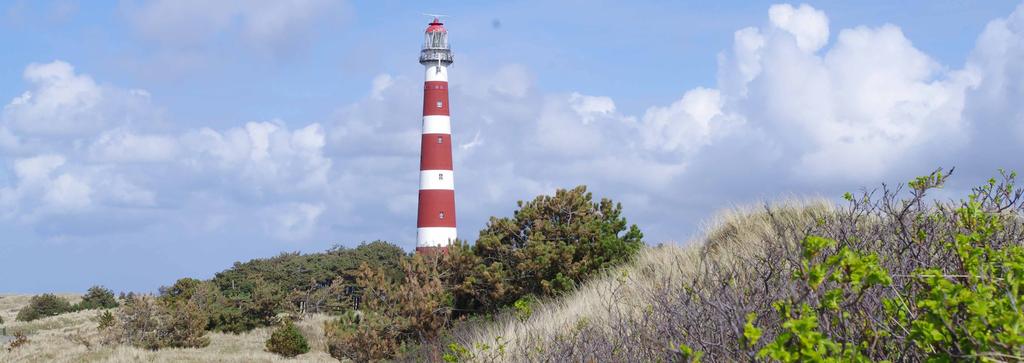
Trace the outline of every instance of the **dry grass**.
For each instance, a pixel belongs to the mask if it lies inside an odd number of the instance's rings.
[[[834,212],[834,205],[826,200],[794,200],[771,204],[771,222],[764,206],[738,207],[720,213],[705,225],[703,237],[683,245],[667,245],[643,249],[633,262],[588,282],[569,295],[539,303],[534,308],[532,315],[524,322],[511,315],[499,316],[494,323],[467,326],[453,333],[454,340],[471,351],[475,361],[532,361],[530,349],[567,337],[574,330],[584,326],[601,330],[612,329],[617,325],[610,321],[620,321],[626,316],[640,316],[642,310],[650,307],[651,302],[644,300],[653,291],[678,286],[695,275],[701,268],[701,260],[709,258],[726,263],[733,258],[741,258],[755,252],[761,244],[776,232],[773,226],[781,222],[802,225]],[[495,351],[499,345],[504,353]],[[618,297],[611,301],[610,296]]]
[[[331,318],[326,315],[313,315],[296,323],[310,342],[311,351],[292,359],[284,358],[265,351],[264,345],[273,328],[261,328],[242,334],[209,333],[210,345],[204,348],[170,349],[151,351],[128,346],[101,346],[99,333],[96,329],[98,310],[76,312],[27,322],[17,322],[14,318],[21,307],[27,305],[31,296],[15,295],[0,296],[0,314],[3,318],[9,334],[17,332],[26,334],[30,340],[28,344],[9,352],[5,348],[0,350],[0,362],[297,362],[338,362],[327,353],[323,330],[324,322]],[[72,295],[61,295],[74,301],[79,297]]]

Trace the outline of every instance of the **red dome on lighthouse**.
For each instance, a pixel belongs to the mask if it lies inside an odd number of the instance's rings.
[[[440,22],[439,18],[435,17],[431,23],[430,23],[425,32],[427,33],[438,32],[446,32],[446,29],[444,27],[442,22]]]

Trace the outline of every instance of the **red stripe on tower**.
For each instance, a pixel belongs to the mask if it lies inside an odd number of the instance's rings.
[[[450,110],[449,106],[447,69],[453,60],[447,37],[447,31],[438,19],[434,19],[425,31],[425,42],[420,54],[420,63],[425,66],[425,76],[423,104],[423,127],[421,144],[420,180],[417,221],[417,253],[446,253],[449,245],[457,238],[453,173]]]

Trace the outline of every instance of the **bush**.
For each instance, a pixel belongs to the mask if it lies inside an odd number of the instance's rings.
[[[219,296],[208,290],[213,311],[207,311],[210,317],[209,328],[216,331],[241,332],[272,324],[274,316],[285,311],[302,314],[324,312],[340,312],[353,307],[345,293],[355,287],[356,273],[363,264],[379,269],[390,278],[400,278],[401,272],[398,261],[405,255],[401,248],[383,241],[375,241],[352,249],[336,247],[326,252],[313,254],[285,253],[269,259],[256,259],[243,263],[237,263],[231,268],[217,274],[210,282],[216,286]]]
[[[101,286],[94,286],[88,289],[87,293],[83,296],[81,301],[73,307],[76,310],[99,309],[107,309],[117,307],[118,304],[112,291]]]
[[[23,321],[30,321],[46,317],[53,316],[72,311],[72,305],[65,299],[52,294],[44,294],[32,297],[29,304],[20,310],[16,317],[16,320]]]
[[[98,324],[97,329],[103,331],[112,327],[116,324],[117,321],[114,315],[108,310],[101,313],[97,315],[97,320]]]
[[[274,331],[271,336],[266,342],[266,349],[271,352],[287,357],[292,357],[309,352],[310,348],[306,339],[291,321],[287,321]]]
[[[169,302],[142,295],[133,295],[126,298],[116,317],[116,322],[105,331],[107,342],[121,343],[152,350],[171,347],[187,348],[207,346],[210,340],[205,337],[206,316],[202,313],[196,303],[192,301]]]
[[[364,265],[360,270],[357,281],[359,291],[360,311],[347,313],[335,321],[324,324],[330,354],[336,358],[358,361],[372,361],[392,358],[401,351],[417,343],[436,338],[447,325],[451,311],[451,295],[443,286],[436,257],[417,255],[403,260],[404,277],[399,281],[391,280],[383,271]]]
[[[471,247],[460,244],[451,247],[447,269],[454,272],[451,283],[454,287],[457,308],[472,311],[493,311],[509,305],[527,295],[542,297],[570,291],[579,283],[599,272],[627,261],[643,246],[643,235],[636,225],[629,225],[622,215],[622,206],[606,198],[596,203],[584,185],[569,190],[559,189],[554,196],[539,196],[532,201],[518,203],[519,208],[511,218],[491,218],[475,245]]]

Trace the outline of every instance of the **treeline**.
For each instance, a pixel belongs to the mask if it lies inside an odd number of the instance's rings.
[[[492,217],[473,245],[460,241],[449,248],[447,253],[427,256],[409,254],[389,242],[377,241],[351,248],[337,247],[319,254],[285,253],[275,257],[241,262],[205,281],[186,277],[159,289],[158,295],[125,294],[113,302],[121,307],[99,314],[99,327],[106,343],[131,345],[148,349],[207,346],[206,331],[238,333],[261,327],[278,326],[267,343],[267,350],[291,357],[309,350],[307,341],[290,322],[307,314],[324,313],[338,316],[325,327],[330,354],[338,358],[360,361],[414,357],[437,360],[446,352],[420,344],[439,337],[458,322],[489,316],[505,310],[523,309],[536,299],[568,292],[581,282],[603,270],[628,261],[643,246],[641,231],[622,217],[622,206],[608,199],[594,200],[592,195],[582,186],[520,203],[511,217]],[[71,310],[51,307],[53,297],[43,295],[35,309],[44,317]]]

